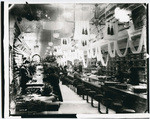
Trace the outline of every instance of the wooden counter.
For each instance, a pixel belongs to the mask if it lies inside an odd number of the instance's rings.
[[[119,89],[113,86],[102,86],[103,89],[110,97],[112,99],[116,102],[122,102],[123,106],[124,107],[130,109],[134,109],[136,113],[144,113],[148,108],[147,95],[146,95],[142,93],[135,93],[131,91],[123,89]]]
[[[89,82],[91,81],[89,80],[90,81],[84,80],[81,78],[82,81],[85,86],[92,89],[93,91],[94,89],[97,93],[101,93],[105,94],[107,93],[111,99],[115,102],[121,102],[124,108],[133,109],[134,109],[136,113],[143,113],[148,109],[147,94],[148,93],[133,93],[135,92],[128,90],[130,89],[121,89],[114,86],[107,86],[100,82],[99,83],[99,79],[96,83],[93,81]],[[91,76],[83,76],[81,77],[92,78],[94,80],[96,80],[96,78],[94,78]],[[129,84],[131,87],[133,86]]]
[[[121,103],[123,108],[130,109],[134,109],[136,113],[143,113],[148,109],[147,94],[145,93],[135,93],[132,91],[128,89],[123,89],[116,87],[114,86],[116,85],[110,86],[104,85],[104,82],[100,81],[102,80],[95,76],[94,77],[92,76],[88,76],[82,75],[80,79],[77,80],[80,80],[84,86],[93,90],[96,91],[97,94],[101,93],[108,96],[108,98],[111,98],[113,102],[112,103],[114,102]],[[128,84],[126,85],[130,85],[132,88],[132,85]],[[71,74],[70,76],[73,78],[73,77]],[[104,78],[108,78],[106,77],[101,77]]]

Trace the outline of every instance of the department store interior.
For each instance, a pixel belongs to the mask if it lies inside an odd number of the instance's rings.
[[[74,114],[104,114],[137,113],[148,113],[148,65],[148,37],[147,32],[148,28],[147,21],[148,17],[147,12],[148,6],[144,3],[62,3],[36,4],[26,2],[25,4],[9,4],[9,97],[9,116],[36,117],[49,117],[53,115]]]

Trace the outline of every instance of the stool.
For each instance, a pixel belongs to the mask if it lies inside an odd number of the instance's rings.
[[[102,102],[103,96],[102,94],[97,94],[99,95],[94,96],[94,98],[97,102],[98,100],[98,109],[99,113],[103,113],[101,111],[100,104],[101,100]]]
[[[108,98],[105,98],[104,100],[104,104],[106,107],[106,113],[107,115],[109,111],[109,107],[111,106],[112,99]]]
[[[86,100],[88,103],[88,97],[89,93],[88,92],[92,90],[88,88],[87,88],[83,91],[85,91],[85,95],[87,96]]]
[[[82,89],[83,92],[82,97],[84,101],[85,99],[85,97],[83,96],[88,95],[87,92],[91,89],[85,88]]]
[[[115,109],[116,113],[121,113],[122,108],[122,104],[120,103],[115,102],[112,104],[114,111]]]
[[[96,91],[89,91],[88,93],[91,98],[91,106],[94,107],[93,103],[93,99],[96,94]]]
[[[135,110],[131,109],[122,109],[122,113],[135,113]]]
[[[81,96],[83,93],[84,86],[82,85],[77,85],[77,94]]]

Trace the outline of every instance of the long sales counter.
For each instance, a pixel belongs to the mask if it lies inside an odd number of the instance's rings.
[[[114,85],[105,85],[104,83],[100,82],[99,83],[99,78],[98,78],[95,76],[91,77],[93,76],[81,76],[81,78],[80,79],[85,86],[92,89],[93,90],[97,91],[95,92],[99,92],[103,91],[103,93],[108,93],[109,97],[110,98],[115,102],[122,102],[124,107],[132,109],[134,109],[136,113],[143,113],[148,110],[148,109],[147,92],[141,93],[135,93],[134,90],[130,90],[135,87],[137,87],[129,84],[127,84],[127,88],[126,89],[122,89],[117,87]],[[68,75],[72,77],[74,76],[70,75]],[[105,78],[107,77],[103,77],[101,78]],[[140,87],[142,87],[141,85]]]

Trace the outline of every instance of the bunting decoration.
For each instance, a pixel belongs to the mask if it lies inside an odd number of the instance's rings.
[[[113,42],[115,43],[116,50],[119,57],[125,57],[127,53],[129,44],[127,39],[127,44],[125,49],[125,53],[124,51],[123,55],[119,49],[117,41]]]
[[[133,54],[137,54],[141,52],[142,50],[143,45],[144,45],[146,49],[146,26],[143,26],[140,40],[139,41],[139,46],[137,50],[135,48],[133,45],[131,36],[129,32],[129,31],[128,29],[129,42],[129,46]]]
[[[97,56],[98,56],[97,60],[98,58],[101,62],[103,66],[107,66],[109,57],[109,55],[107,55],[106,60],[107,61],[104,61],[103,56],[101,50],[101,46],[98,47],[99,53]]]
[[[116,53],[116,49],[115,44],[116,43],[112,42],[114,44],[114,48],[112,52],[111,44],[109,42],[108,45],[108,52],[110,56],[110,57],[114,58]]]
[[[89,21],[76,21],[75,24],[75,30],[74,35],[74,39],[78,40],[82,40],[80,39],[84,40],[84,39],[88,40],[90,38],[89,34],[90,35],[89,29],[90,25],[89,27]]]

